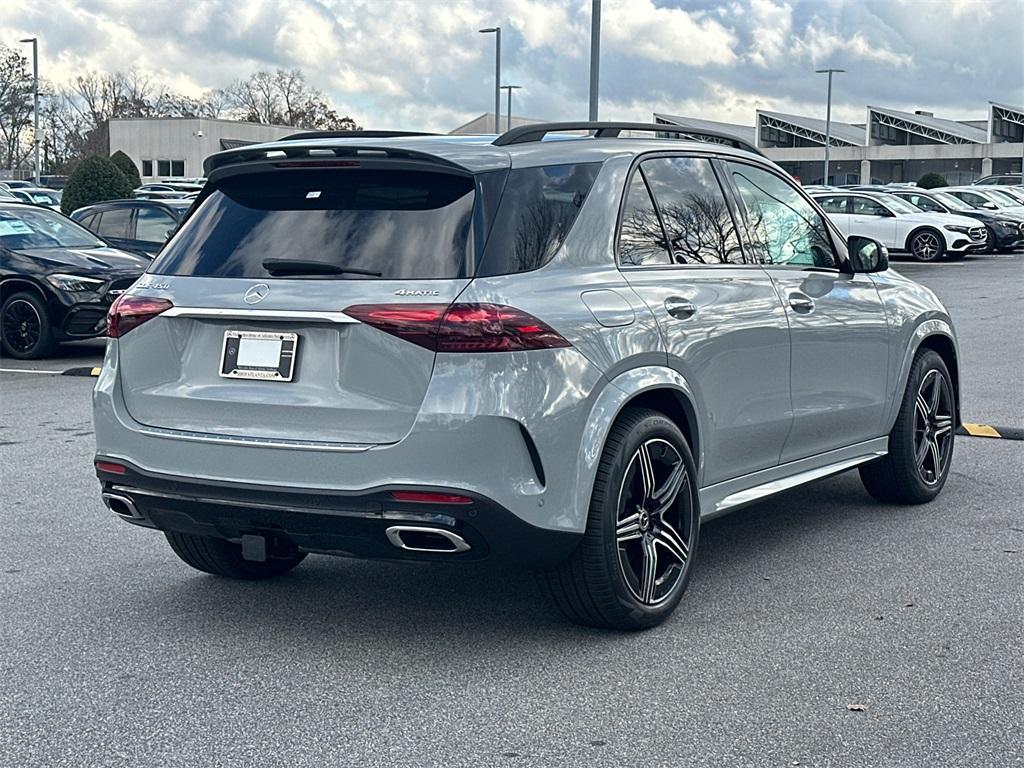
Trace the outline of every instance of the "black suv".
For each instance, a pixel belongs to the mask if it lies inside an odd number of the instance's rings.
[[[105,334],[107,312],[114,298],[122,293],[138,279],[149,264],[148,258],[112,248],[95,235],[64,216],[40,207],[0,202],[0,334],[4,354],[19,359],[40,358],[52,353],[58,341],[96,337]]]
[[[191,204],[192,200],[149,200],[134,199],[107,201],[76,209],[70,218],[91,230],[116,247],[154,257],[163,246],[172,231],[176,228]]]

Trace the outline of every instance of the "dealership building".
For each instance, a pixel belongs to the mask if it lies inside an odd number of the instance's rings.
[[[1020,172],[1024,153],[1024,109],[1000,103],[989,103],[987,119],[953,120],[922,110],[908,112],[883,107],[867,106],[864,123],[847,123],[832,121],[829,136],[830,158],[828,184],[912,182],[929,172],[940,173],[951,184],[969,183],[977,178],[991,174]],[[653,114],[656,123],[694,129],[690,135],[701,139],[701,131],[708,131],[709,141],[719,132],[731,135],[758,146],[763,153],[805,184],[822,184],[826,124],[824,119],[758,109],[753,126],[740,125],[658,113]]]
[[[204,118],[139,118],[135,119],[112,119],[108,121],[109,135],[109,152],[123,151],[136,163],[144,182],[175,177],[193,178],[203,176],[203,160],[211,154],[249,144],[276,140],[300,130],[293,127]]]

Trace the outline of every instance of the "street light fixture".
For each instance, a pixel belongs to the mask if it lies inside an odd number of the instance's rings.
[[[493,27],[478,30],[481,33],[493,33],[496,35],[495,40],[495,90],[494,127],[496,135],[500,133],[500,94],[501,72],[501,27]]]
[[[824,174],[822,183],[827,186],[828,182],[830,144],[831,112],[832,78],[834,73],[844,73],[846,70],[835,68],[815,70],[815,72],[820,74],[827,73],[828,77],[827,98],[826,129],[824,167]]]
[[[40,149],[39,110],[39,88],[38,65],[38,41],[36,37],[20,39],[19,43],[32,43],[33,59],[33,98],[34,132],[33,138],[34,150],[34,181],[37,187],[41,184]]]
[[[521,89],[523,86],[513,85],[504,85],[499,87],[507,92],[507,130],[512,130],[512,90]]]

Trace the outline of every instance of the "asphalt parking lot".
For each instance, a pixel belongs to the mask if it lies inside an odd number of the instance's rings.
[[[66,346],[61,358],[31,365],[5,360],[0,368],[38,371],[0,374],[0,498],[5,533],[0,540],[0,640],[3,687],[0,702],[0,766],[53,766],[697,765],[722,766],[1003,766],[1024,764],[1021,736],[1024,685],[1024,441],[959,437],[950,481],[940,499],[924,507],[898,508],[874,503],[851,472],[795,490],[704,526],[695,576],[680,608],[665,625],[643,634],[616,634],[570,626],[545,603],[529,572],[512,569],[372,563],[313,556],[292,574],[273,583],[233,583],[197,574],[176,559],[160,535],[116,521],[101,504],[91,462],[90,378],[41,373],[99,364],[102,341]],[[898,263],[896,267],[936,290],[957,321],[961,346],[965,421],[1024,427],[1024,255],[932,264]]]

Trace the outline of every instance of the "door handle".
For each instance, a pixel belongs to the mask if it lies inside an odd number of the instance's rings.
[[[789,301],[790,305],[794,311],[804,314],[812,312],[815,306],[814,301],[809,297],[801,293],[794,293],[789,295]]]
[[[686,319],[694,315],[698,308],[689,300],[679,297],[673,297],[665,298],[664,304],[666,311],[673,317],[679,319]]]

